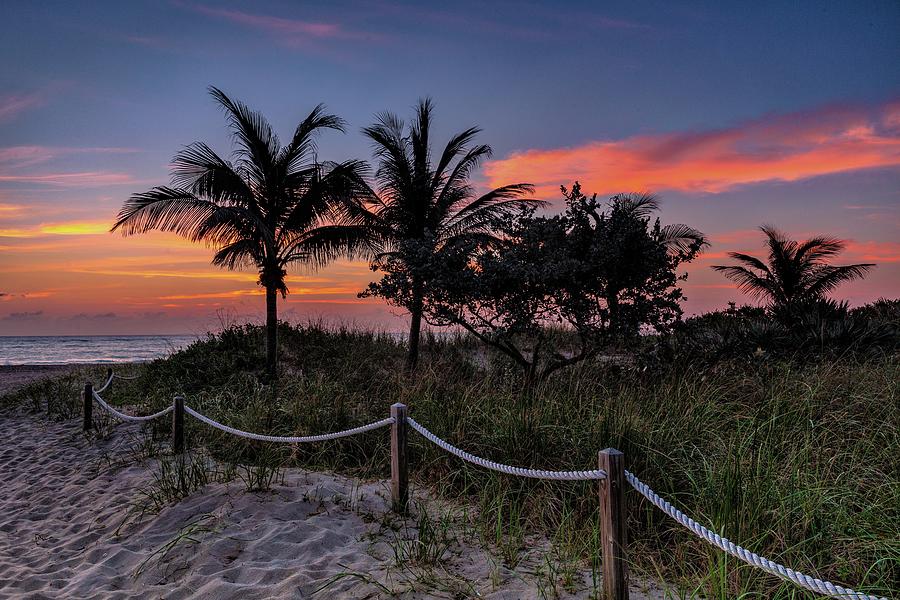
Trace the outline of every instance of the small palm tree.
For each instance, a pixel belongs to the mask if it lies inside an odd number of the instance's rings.
[[[283,146],[265,117],[212,86],[209,93],[225,112],[236,145],[231,161],[222,158],[206,144],[195,141],[173,158],[171,187],[162,186],[131,196],[123,205],[112,228],[128,235],[155,230],[175,232],[192,241],[205,243],[216,248],[212,263],[228,269],[255,267],[266,295],[266,369],[270,376],[275,376],[277,345],[277,295],[287,296],[286,267],[295,262],[317,267],[354,247],[353,241],[344,237],[348,232],[329,223],[336,204],[367,188],[363,182],[364,164],[354,161],[339,163],[320,163],[316,157],[316,137],[324,129],[343,131],[343,120],[327,113],[322,105],[316,106],[297,127],[290,142]]]
[[[711,268],[724,273],[730,279],[738,283],[739,289],[755,297],[767,299],[771,307],[781,309],[788,309],[819,300],[843,282],[861,278],[875,265],[870,263],[835,266],[828,264],[827,260],[837,255],[844,250],[846,243],[840,239],[822,236],[818,236],[802,242],[791,240],[782,232],[770,226],[761,226],[761,231],[765,234],[769,253],[767,262],[753,256],[737,252],[730,252],[729,256],[743,264],[736,265],[718,265]]]
[[[347,215],[347,221],[365,230],[378,267],[389,272],[401,269],[409,275],[409,295],[398,302],[411,312],[407,367],[413,369],[417,365],[423,306],[427,283],[422,269],[446,247],[474,241],[484,244],[496,242],[498,228],[503,220],[524,207],[539,202],[522,197],[534,190],[530,184],[520,183],[503,186],[478,196],[469,181],[470,172],[491,155],[491,147],[482,144],[470,145],[481,129],[472,127],[452,136],[439,155],[433,155],[430,143],[433,103],[426,98],[417,105],[415,120],[408,129],[400,118],[388,112],[378,115],[376,123],[362,131],[372,141],[378,165],[375,177],[378,189]]]

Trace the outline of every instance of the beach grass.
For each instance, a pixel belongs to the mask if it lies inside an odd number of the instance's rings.
[[[276,385],[263,384],[263,330],[253,327],[235,328],[198,342],[168,358],[127,368],[139,379],[114,382],[105,399],[147,414],[168,405],[175,394],[183,394],[190,406],[219,421],[241,429],[277,435],[304,435],[334,431],[385,418],[393,402],[405,402],[414,418],[442,438],[477,455],[513,465],[563,470],[596,468],[598,450],[614,446],[625,453],[627,468],[687,513],[738,544],[799,571],[868,592],[891,596],[900,586],[900,360],[895,354],[862,361],[849,357],[802,363],[782,359],[726,362],[702,368],[685,363],[655,368],[596,362],[579,365],[535,387],[523,388],[518,369],[490,352],[473,362],[474,342],[463,337],[428,338],[423,364],[414,376],[403,373],[404,345],[387,334],[313,325],[280,329],[282,373]],[[411,432],[410,465],[412,481],[473,507],[471,526],[508,566],[514,566],[534,533],[550,537],[556,559],[546,569],[554,585],[564,585],[575,564],[599,570],[596,483],[550,482],[509,477],[468,465]],[[816,597],[743,564],[704,543],[628,489],[627,498],[632,572],[673,583],[688,597],[809,599]],[[219,462],[238,465],[230,476],[243,476],[248,490],[266,489],[286,466],[325,469],[363,478],[389,477],[389,445],[385,429],[322,444],[278,445],[237,439],[187,419],[187,446],[202,449]],[[48,397],[72,397],[75,406],[55,410],[59,418],[77,415],[82,372],[61,381],[35,383],[3,400],[46,409]],[[181,490],[177,465],[169,465],[158,501],[171,501],[202,486],[204,473],[196,471]],[[439,534],[432,545],[401,548],[402,555],[428,561],[440,553]],[[159,420],[148,433],[163,441],[170,434],[167,420]],[[89,375],[101,382],[103,370],[95,368]]]

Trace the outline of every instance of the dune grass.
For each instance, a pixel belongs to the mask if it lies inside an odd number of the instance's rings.
[[[873,593],[892,596],[900,587],[900,356],[857,362],[850,358],[800,365],[785,361],[722,362],[713,367],[671,366],[654,370],[596,362],[577,366],[532,389],[522,389],[519,370],[490,352],[473,362],[474,343],[464,338],[429,339],[421,368],[414,377],[403,374],[404,347],[389,335],[311,325],[280,329],[283,374],[275,387],[260,383],[264,331],[255,327],[236,328],[197,343],[167,359],[128,368],[140,379],[116,382],[104,396],[111,402],[152,412],[169,404],[176,393],[184,394],[189,405],[215,419],[238,428],[277,435],[325,433],[385,418],[393,401],[407,403],[411,415],[436,434],[473,453],[510,464],[551,469],[595,469],[598,450],[614,446],[625,453],[627,468],[694,518],[745,547],[802,572]],[[578,563],[599,569],[596,483],[546,482],[504,476],[462,463],[411,431],[410,466],[413,481],[472,504],[476,532],[512,567],[533,533],[547,534],[560,560],[550,569],[560,582],[569,575],[558,566]],[[816,597],[743,564],[702,542],[628,489],[630,556],[634,572],[676,583],[686,597],[810,599]],[[317,444],[279,445],[239,440],[187,419],[188,447],[202,448],[218,461],[243,465],[248,489],[264,488],[284,465],[329,470],[359,477],[389,477],[389,446],[386,429]],[[43,381],[5,399],[46,406],[46,394],[59,395],[64,383]],[[166,420],[153,425],[156,437],[169,435]],[[81,385],[73,379],[67,382],[75,402]],[[53,401],[60,418],[74,414]]]

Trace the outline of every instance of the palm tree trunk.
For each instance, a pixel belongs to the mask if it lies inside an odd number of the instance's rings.
[[[266,286],[266,372],[274,379],[277,373],[277,289],[273,286]]]
[[[424,301],[421,282],[413,281],[413,293],[412,306],[410,307],[411,317],[409,340],[409,348],[407,360],[407,368],[410,372],[415,370],[418,363],[420,340],[421,325]]]

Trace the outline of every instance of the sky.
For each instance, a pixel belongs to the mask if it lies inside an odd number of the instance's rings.
[[[867,279],[843,285],[835,295],[853,305],[900,295],[900,6],[896,0],[845,2],[319,2],[4,2],[0,14],[0,335],[201,333],[221,326],[262,318],[264,300],[254,272],[226,272],[210,265],[211,250],[162,233],[125,237],[107,231],[128,195],[167,183],[170,157],[189,142],[204,141],[224,155],[232,148],[223,117],[205,90],[212,84],[261,111],[284,136],[320,101],[347,121],[347,132],[324,134],[318,146],[323,160],[371,159],[371,148],[359,131],[385,109],[407,117],[419,98],[429,96],[436,102],[437,141],[474,124],[495,153],[474,177],[479,187],[530,181],[555,210],[561,206],[559,187],[580,180],[584,190],[606,196],[629,191],[651,191],[661,198],[663,223],[684,222],[705,232],[712,245],[687,271],[685,313],[693,314],[749,300],[709,265],[727,263],[727,251],[762,252],[761,224],[773,224],[797,239],[826,233],[849,241],[840,262],[873,262],[879,264]],[[281,305],[281,317],[292,322],[315,320],[395,330],[404,329],[403,311],[355,295],[376,277],[365,264],[340,261],[313,273],[297,270],[287,280],[292,293]]]

